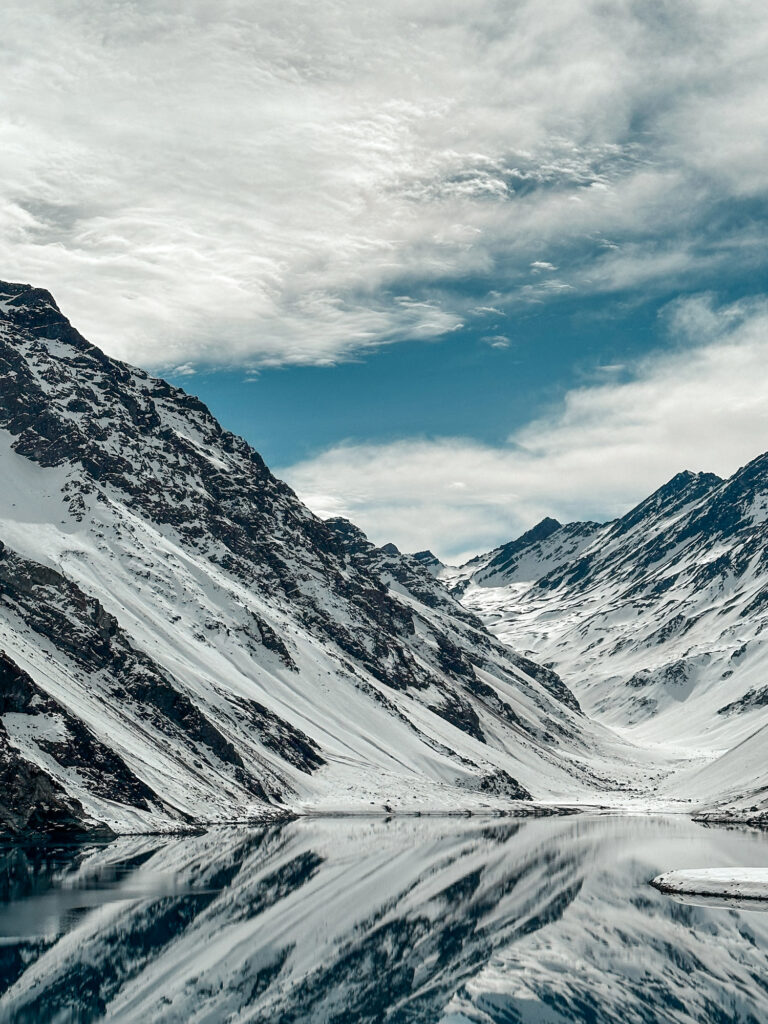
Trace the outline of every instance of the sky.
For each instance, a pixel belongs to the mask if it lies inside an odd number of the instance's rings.
[[[768,447],[768,9],[762,0],[387,0],[186,0],[8,0],[0,43],[4,79],[0,102],[0,276],[49,288],[80,331],[111,355],[146,367],[199,395],[226,426],[245,436],[318,514],[349,516],[376,540],[457,560],[511,538],[543,516],[604,519],[619,514],[682,468],[729,473]]]

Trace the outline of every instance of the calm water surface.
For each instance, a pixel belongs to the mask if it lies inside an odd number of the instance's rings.
[[[663,869],[699,866],[768,865],[768,835],[747,831],[705,828],[680,817],[574,817],[524,821],[468,819],[317,819],[259,830],[216,830],[198,838],[125,838],[106,845],[0,849],[0,1021],[7,1022],[243,1022],[346,1024],[365,1022],[465,1024],[614,1024],[765,1024],[768,1020],[768,912],[680,903],[654,891],[647,882]]]

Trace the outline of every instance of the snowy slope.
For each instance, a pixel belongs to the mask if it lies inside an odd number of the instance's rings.
[[[687,788],[704,761],[720,758],[768,722],[768,550],[766,546],[766,518],[768,506],[768,455],[756,459],[725,481],[711,474],[682,473],[620,519],[604,525],[577,524],[548,531],[544,541],[523,547],[509,570],[490,573],[489,559],[461,585],[462,600],[503,640],[553,668],[569,683],[586,712],[652,749],[677,750],[699,759],[698,766],[675,779],[666,792],[714,801],[725,792],[751,806],[752,796],[768,779],[749,769],[743,750],[702,772],[701,781]],[[572,554],[566,550],[575,532],[580,539]]]
[[[484,806],[516,807],[520,800],[593,798],[598,790],[628,793],[647,757],[588,720],[556,674],[513,654],[452,598],[421,563],[390,548],[376,549],[349,523],[318,521],[245,442],[223,430],[198,400],[135,368],[113,361],[77,334],[44,290],[0,284],[0,541],[0,647],[14,696],[3,705],[0,749],[8,771],[34,770],[49,787],[44,808],[17,794],[1,812],[5,831],[33,831],[53,813],[73,831],[97,820],[118,831],[161,829],[190,823],[238,820],[281,810],[457,809]]]
[[[718,821],[743,821],[764,825],[768,823],[768,725],[764,725],[754,733],[721,756],[703,767],[686,772],[684,778],[685,787],[692,797],[705,806],[706,810],[702,817]]]

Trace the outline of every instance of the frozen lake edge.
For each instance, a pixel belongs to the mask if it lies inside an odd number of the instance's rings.
[[[654,878],[651,883],[659,891],[673,895],[730,898],[730,899],[768,901],[768,868],[731,868],[715,868],[676,870],[663,873]]]

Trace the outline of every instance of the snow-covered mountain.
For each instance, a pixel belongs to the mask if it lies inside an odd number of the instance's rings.
[[[748,751],[764,749],[766,733],[752,735],[768,724],[768,456],[764,454],[724,481],[713,474],[682,472],[624,516],[608,524],[578,523],[562,526],[549,519],[518,540],[464,566],[433,569],[500,638],[556,670],[573,689],[586,713],[622,731],[635,742],[657,749],[676,749],[702,758],[672,784],[677,792],[709,802],[726,800],[744,809],[765,807],[768,777],[763,758],[747,758]],[[716,761],[703,768],[703,759]]]
[[[589,544],[600,529],[600,524],[588,522],[563,525],[553,518],[548,517],[517,538],[485,554],[477,556],[461,566],[444,565],[429,552],[419,552],[414,556],[425,564],[436,578],[445,583],[454,594],[460,595],[473,584],[485,587],[509,586],[516,583],[528,584],[579,554]]]
[[[583,715],[573,695],[555,673],[513,653],[457,602],[418,559],[371,545],[351,523],[318,520],[243,440],[223,430],[200,401],[163,381],[110,358],[77,334],[47,292],[24,285],[0,284],[0,769],[7,784],[0,799],[0,830],[16,834],[55,828],[73,833],[98,823],[118,831],[164,829],[190,823],[236,820],[285,809],[358,810],[510,807],[530,798],[565,800],[633,787],[632,748]]]

